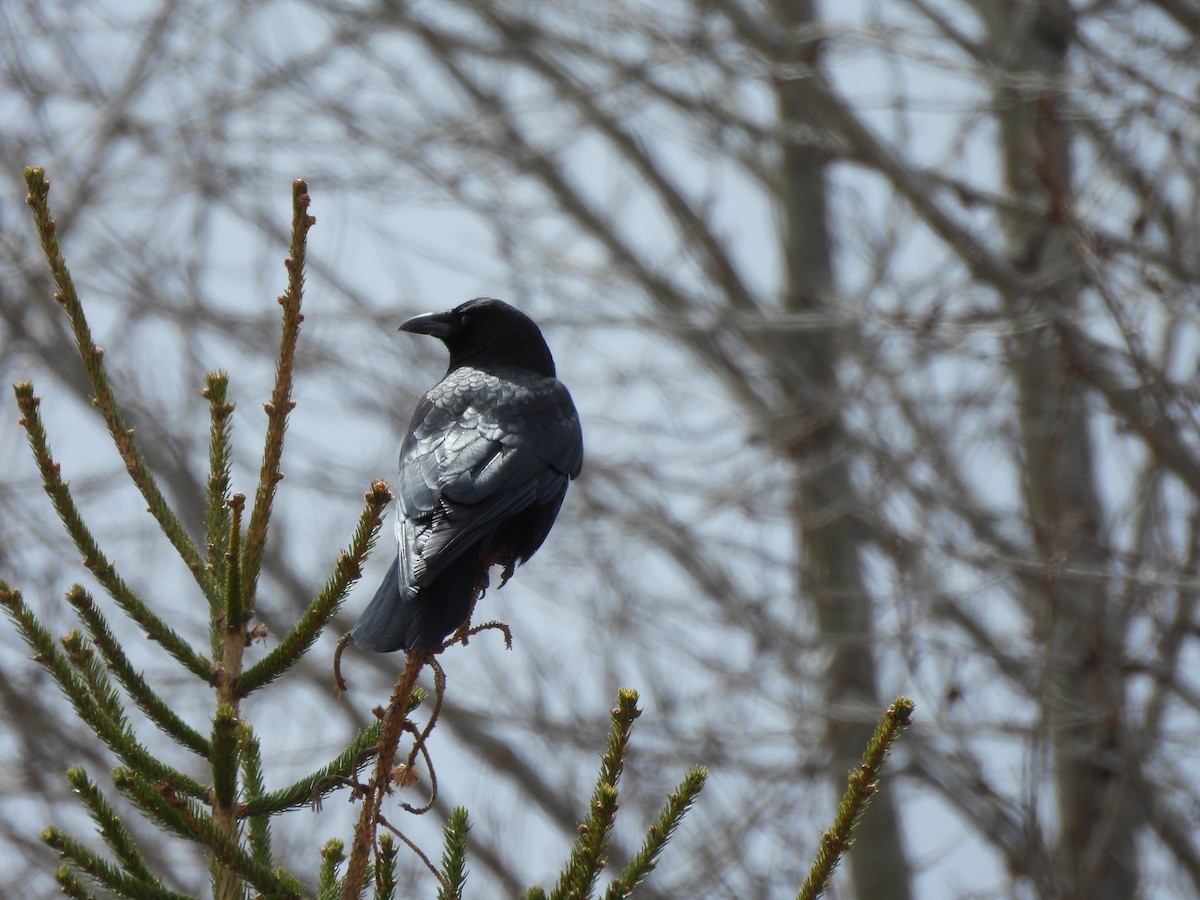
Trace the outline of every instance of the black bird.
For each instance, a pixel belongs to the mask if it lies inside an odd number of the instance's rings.
[[[450,352],[448,372],[419,401],[400,450],[396,533],[400,550],[376,593],[350,634],[362,649],[379,652],[432,649],[466,620],[474,592],[487,584],[487,570],[496,563],[505,566],[501,587],[519,563],[527,561],[545,541],[562,503],[570,480],[580,475],[583,454],[580,422],[569,392],[555,377],[555,364],[539,328],[528,316],[501,301],[481,297],[443,313],[420,315],[401,324],[400,330],[438,337]]]

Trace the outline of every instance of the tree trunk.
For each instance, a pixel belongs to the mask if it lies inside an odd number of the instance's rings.
[[[1073,371],[1052,325],[1030,329],[1015,326],[1011,343],[1028,520],[1041,565],[1043,590],[1027,600],[1044,650],[1041,706],[1054,758],[1053,776],[1060,817],[1057,897],[1123,900],[1137,895],[1138,869],[1135,841],[1138,824],[1129,793],[1134,783],[1122,735],[1125,718],[1123,679],[1115,664],[1122,657],[1116,605],[1108,580],[1097,576],[1109,568],[1083,382]],[[1048,211],[1043,219],[1013,216],[1005,225],[1014,264],[1044,288],[1031,298],[1007,298],[1013,318],[1033,316],[1052,322],[1081,315],[1082,276],[1069,231],[1073,203],[1071,138],[1064,111],[1068,53],[1072,39],[1070,11],[1066,3],[996,3],[988,7],[991,53],[1009,74],[995,91],[1006,190],[1019,202],[1038,204]]]
[[[862,543],[869,530],[860,519],[863,509],[850,476],[850,453],[841,416],[843,404],[838,375],[841,348],[849,335],[844,325],[782,334],[773,357],[777,384],[787,410],[788,433],[781,436],[785,453],[794,464],[793,513],[797,538],[799,595],[813,605],[820,640],[830,658],[825,682],[833,788],[840,797],[847,772],[856,765],[885,704],[877,689],[873,601],[864,584]],[[782,205],[787,285],[783,300],[786,313],[815,312],[829,307],[834,291],[831,245],[827,219],[826,152],[794,139],[783,144],[778,189]],[[852,851],[846,859],[857,899],[907,900],[911,895],[911,871],[902,838],[903,828],[892,787],[880,791],[857,831],[856,843],[864,852]],[[805,69],[820,66],[820,42],[803,31],[817,22],[812,1],[775,3],[774,13],[787,32],[795,36],[795,71],[784,70],[776,82],[781,132],[796,135],[816,117],[798,80]]]

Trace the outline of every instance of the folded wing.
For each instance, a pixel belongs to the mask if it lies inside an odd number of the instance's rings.
[[[453,371],[420,401],[401,449],[396,532],[400,551],[391,570],[352,633],[357,644],[369,650],[424,649],[434,646],[465,619],[484,555],[498,548],[508,562],[522,562],[531,557],[545,539],[571,479],[579,474],[582,464],[582,440],[577,414],[566,390],[556,379],[525,372],[487,372],[466,367]]]

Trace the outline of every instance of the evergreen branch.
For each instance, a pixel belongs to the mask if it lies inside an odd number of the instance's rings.
[[[896,698],[888,708],[868,743],[859,766],[850,771],[847,789],[839,805],[832,827],[823,833],[815,861],[797,896],[797,900],[815,900],[825,892],[833,873],[841,859],[853,844],[853,835],[873,795],[878,791],[880,774],[887,755],[903,731],[911,722],[911,716],[915,705],[910,698],[902,696]]]
[[[225,833],[209,814],[195,801],[174,793],[170,787],[152,783],[137,772],[126,769],[116,769],[112,776],[114,784],[141,810],[165,829],[206,848],[214,860],[267,896],[279,900],[298,900],[303,894],[302,887],[295,877],[277,868],[273,869],[258,862],[239,843],[235,837]]]
[[[339,556],[334,571],[319,594],[308,606],[298,622],[269,654],[245,671],[238,679],[236,689],[239,696],[245,696],[281,676],[303,657],[336,613],[351,587],[361,576],[362,566],[376,540],[386,505],[393,497],[383,481],[375,481],[365,496],[366,504],[348,549]]]
[[[50,634],[24,602],[19,591],[12,590],[0,580],[0,602],[34,653],[34,659],[46,669],[72,705],[78,715],[123,762],[156,778],[177,785],[181,791],[196,797],[203,796],[208,790],[198,782],[162,763],[137,741],[118,710],[118,717],[110,716],[111,703],[94,694],[88,684],[104,685],[106,680],[98,666],[90,667],[86,678],[76,673],[67,658],[58,649]]]
[[[563,882],[552,892],[551,897],[575,900],[583,900],[592,896],[598,878],[607,861],[604,855],[618,807],[618,792],[616,787],[610,784],[599,784],[592,795],[589,819],[579,827],[579,834]]]
[[[220,639],[221,653],[214,680],[217,704],[213,725],[212,775],[214,788],[211,800],[213,826],[243,852],[236,805],[239,765],[238,753],[239,699],[233,687],[240,674],[248,637],[245,621],[248,616],[240,573],[241,516],[245,500],[244,494],[234,493],[227,503],[231,511],[226,552],[221,617],[216,624]],[[222,900],[229,900],[245,895],[238,871],[215,854],[210,857],[213,897]]]
[[[384,832],[379,838],[379,846],[377,855],[374,879],[375,889],[374,900],[394,900],[398,877],[396,864],[399,852],[399,848],[390,832]]]
[[[107,666],[143,713],[165,734],[183,746],[205,759],[209,760],[210,746],[206,738],[182,720],[150,687],[140,672],[136,671],[108,626],[90,594],[79,585],[74,585],[68,591],[66,598],[87,628],[92,641],[105,659]]]
[[[349,745],[333,760],[323,768],[282,789],[254,798],[248,798],[242,813],[248,817],[275,815],[317,802],[342,785],[343,780],[356,775],[370,758],[368,753],[378,741],[381,723],[377,721],[358,733]]]
[[[205,512],[205,541],[208,564],[214,583],[221,584],[227,577],[226,550],[228,545],[230,512],[226,502],[229,498],[232,460],[231,421],[234,404],[227,401],[228,374],[221,370],[207,373],[202,394],[210,403],[209,471]],[[211,651],[215,658],[222,654],[223,641],[218,624],[223,614],[218,593],[214,592],[208,596],[210,611],[210,635]]]
[[[235,802],[237,788],[237,773],[239,765],[238,752],[238,735],[239,723],[237,711],[226,703],[218,703],[213,722],[212,745],[212,766],[214,806],[228,808]]]
[[[280,467],[287,417],[296,404],[291,399],[296,346],[303,317],[300,310],[302,298],[307,232],[317,221],[307,213],[310,200],[305,181],[297,179],[292,186],[293,216],[289,257],[284,261],[288,274],[287,290],[277,299],[282,308],[282,325],[275,384],[270,402],[264,407],[268,417],[265,445],[257,490],[247,530],[243,560],[243,588],[248,610],[252,610],[256,584],[262,562],[269,520],[277,484],[283,478]]]
[[[344,875],[335,879],[330,886],[330,893],[318,893],[318,900],[338,900],[344,892],[345,882],[345,877]],[[374,878],[375,867],[373,863],[368,865],[366,869],[364,885],[360,889],[357,897],[361,897],[366,886],[366,882],[371,882]],[[339,863],[347,858],[343,855],[339,861]]]
[[[259,803],[264,795],[264,782],[260,746],[249,723],[244,723],[239,730],[244,795],[248,806]],[[271,866],[273,858],[269,815],[247,815],[248,827],[248,843],[253,857],[262,865]]]
[[[617,786],[623,766],[633,721],[640,715],[637,692],[631,689],[620,689],[618,693],[618,705],[610,711],[613,724],[606,749],[602,757],[599,777],[590,802],[588,818],[579,825],[579,833],[567,865],[550,895],[553,900],[591,897],[600,872],[606,863],[604,856],[617,810]]]
[[[653,824],[648,829],[646,839],[639,851],[605,892],[605,900],[620,900],[629,896],[636,887],[653,871],[665,846],[702,789],[707,779],[707,771],[702,767],[696,766],[689,770],[675,791],[669,795],[666,803]]]
[[[443,830],[445,846],[441,861],[443,882],[439,887],[438,900],[461,900],[468,872],[466,865],[467,837],[470,827],[468,812],[464,807],[454,807]]]
[[[223,606],[221,619],[226,635],[231,635],[242,631],[245,625],[246,611],[243,582],[241,578],[240,559],[241,520],[245,499],[244,494],[236,493],[226,502],[231,512],[225,556],[225,578],[223,590]]]
[[[85,888],[73,871],[66,864],[56,870],[54,877],[63,895],[74,900],[96,900],[95,895]]]
[[[44,842],[58,852],[60,856],[70,860],[79,871],[92,881],[121,897],[133,900],[190,900],[187,896],[168,890],[152,878],[147,880],[121,870],[86,846],[55,827],[51,826],[43,830],[41,837]]]
[[[77,672],[99,711],[117,730],[128,733],[129,726],[120,694],[113,685],[106,670],[97,663],[95,651],[91,644],[76,629],[60,639],[68,660]]]
[[[66,311],[83,365],[94,395],[93,402],[101,414],[129,475],[147,502],[148,509],[207,595],[212,585],[199,552],[160,491],[134,436],[134,429],[128,427],[111,388],[103,361],[103,349],[94,343],[83,309],[59,245],[56,226],[48,205],[49,184],[41,167],[25,167],[24,174],[29,191],[26,201],[31,208],[44,254],[57,289],[53,297]]]
[[[345,862],[344,842],[339,839],[330,838],[320,851],[321,861],[318,877],[317,890],[318,900],[334,900],[340,892],[341,880],[338,876],[339,867]]]
[[[74,503],[67,483],[62,480],[60,465],[53,460],[44,426],[39,413],[40,398],[36,396],[31,382],[20,382],[13,387],[21,414],[20,424],[24,427],[47,493],[68,534],[83,557],[83,563],[128,616],[188,670],[207,682],[212,677],[212,665],[206,658],[195,652],[188,642],[166,624],[125,584],[98,546]]]
[[[209,468],[205,522],[205,537],[208,562],[213,569],[216,580],[223,578],[224,552],[228,529],[228,514],[226,503],[229,494],[232,462],[231,417],[236,405],[227,401],[228,373],[219,370],[206,374],[202,396],[209,401],[210,410]]]
[[[203,797],[208,791],[207,787],[186,774],[167,765],[138,740],[126,716],[121,696],[113,685],[106,668],[100,664],[91,645],[76,631],[64,637],[61,642],[67,652],[67,658],[77,671],[93,703],[90,721],[80,712],[81,717],[122,761],[148,776],[171,783],[180,791],[194,797]]]
[[[143,882],[158,883],[124,823],[95,783],[88,776],[82,767],[73,767],[67,771],[67,779],[80,798],[106,844],[112,851],[128,875]]]

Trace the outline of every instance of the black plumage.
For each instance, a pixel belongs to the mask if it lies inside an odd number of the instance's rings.
[[[360,648],[379,652],[432,649],[466,620],[474,591],[486,584],[488,568],[498,563],[504,566],[503,582],[542,545],[555,520],[569,484],[581,472],[583,451],[579,418],[567,388],[556,379],[553,358],[538,327],[530,318],[502,301],[484,298],[470,301],[448,312],[419,316],[403,323],[401,330],[439,337],[451,352],[448,372],[420,399],[401,447],[399,477],[396,490],[398,554],[383,582],[351,632]]]

